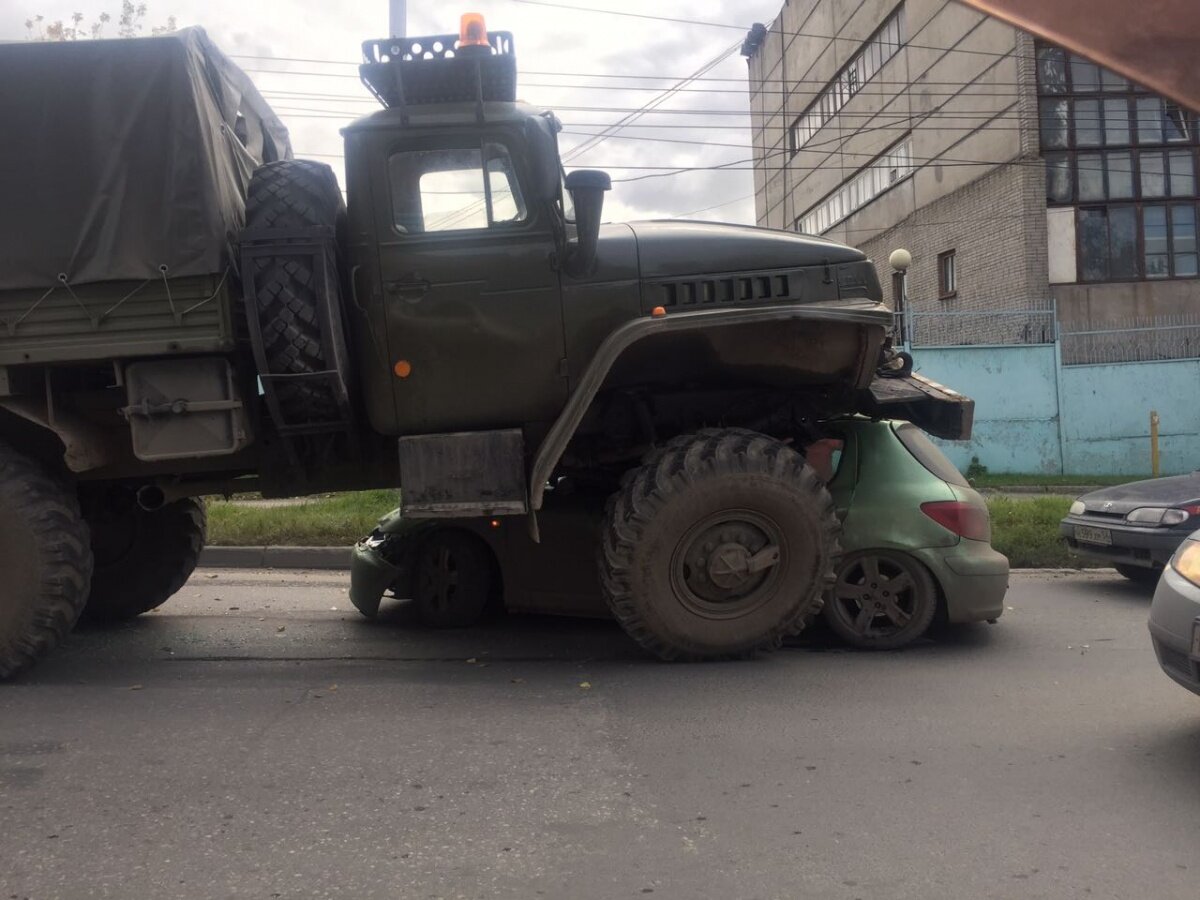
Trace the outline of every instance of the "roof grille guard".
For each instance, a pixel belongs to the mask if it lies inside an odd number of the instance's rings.
[[[457,34],[371,40],[363,43],[363,62],[360,66],[360,76],[363,83],[385,108],[404,109],[409,106],[443,103],[475,102],[482,118],[482,103],[493,101],[516,101],[516,64],[512,33],[503,31],[490,31],[487,35],[490,46],[460,46]]]

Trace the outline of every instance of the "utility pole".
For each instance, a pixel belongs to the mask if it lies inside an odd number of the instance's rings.
[[[390,16],[390,36],[394,38],[401,38],[406,37],[406,14],[407,0],[389,0]]]

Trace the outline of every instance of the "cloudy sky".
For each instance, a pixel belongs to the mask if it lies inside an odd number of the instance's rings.
[[[642,0],[546,0],[545,4],[510,0],[463,0],[459,5],[437,0],[408,0],[409,35],[456,32],[460,12],[483,12],[490,28],[514,32],[523,100],[557,110],[565,126],[561,140],[564,155],[609,124],[656,98],[659,92],[723,56],[755,21],[771,22],[784,0],[660,0],[652,5]],[[355,76],[362,39],[388,36],[388,0],[336,3],[289,0],[146,0],[148,26],[175,16],[180,25],[200,25],[249,72],[291,129],[297,155],[324,159],[341,172],[339,129],[346,120],[378,108]],[[610,220],[685,215],[734,222],[753,222],[752,178],[741,161],[750,157],[745,62],[736,49],[696,82],[617,135],[570,159],[568,167],[606,168],[615,179],[662,175],[663,167],[709,166],[739,161],[735,171],[697,171],[616,184],[605,211]],[[26,20],[39,14],[50,22],[80,12],[88,23],[105,11],[116,18],[121,0],[0,0],[0,41],[26,38]],[[586,11],[570,6],[691,19],[737,26],[724,28],[676,23]]]

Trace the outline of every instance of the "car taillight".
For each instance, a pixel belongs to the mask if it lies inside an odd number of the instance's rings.
[[[963,538],[980,541],[989,541],[991,532],[988,512],[984,508],[962,501],[941,501],[922,504],[921,511],[946,529]]]

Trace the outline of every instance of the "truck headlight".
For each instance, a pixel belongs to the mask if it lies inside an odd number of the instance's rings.
[[[1172,568],[1191,583],[1200,587],[1200,541],[1192,540],[1186,540],[1176,552],[1171,561]]]
[[[1069,510],[1069,515],[1074,516],[1080,516],[1086,513],[1086,504],[1080,500],[1076,500],[1071,506]]]

